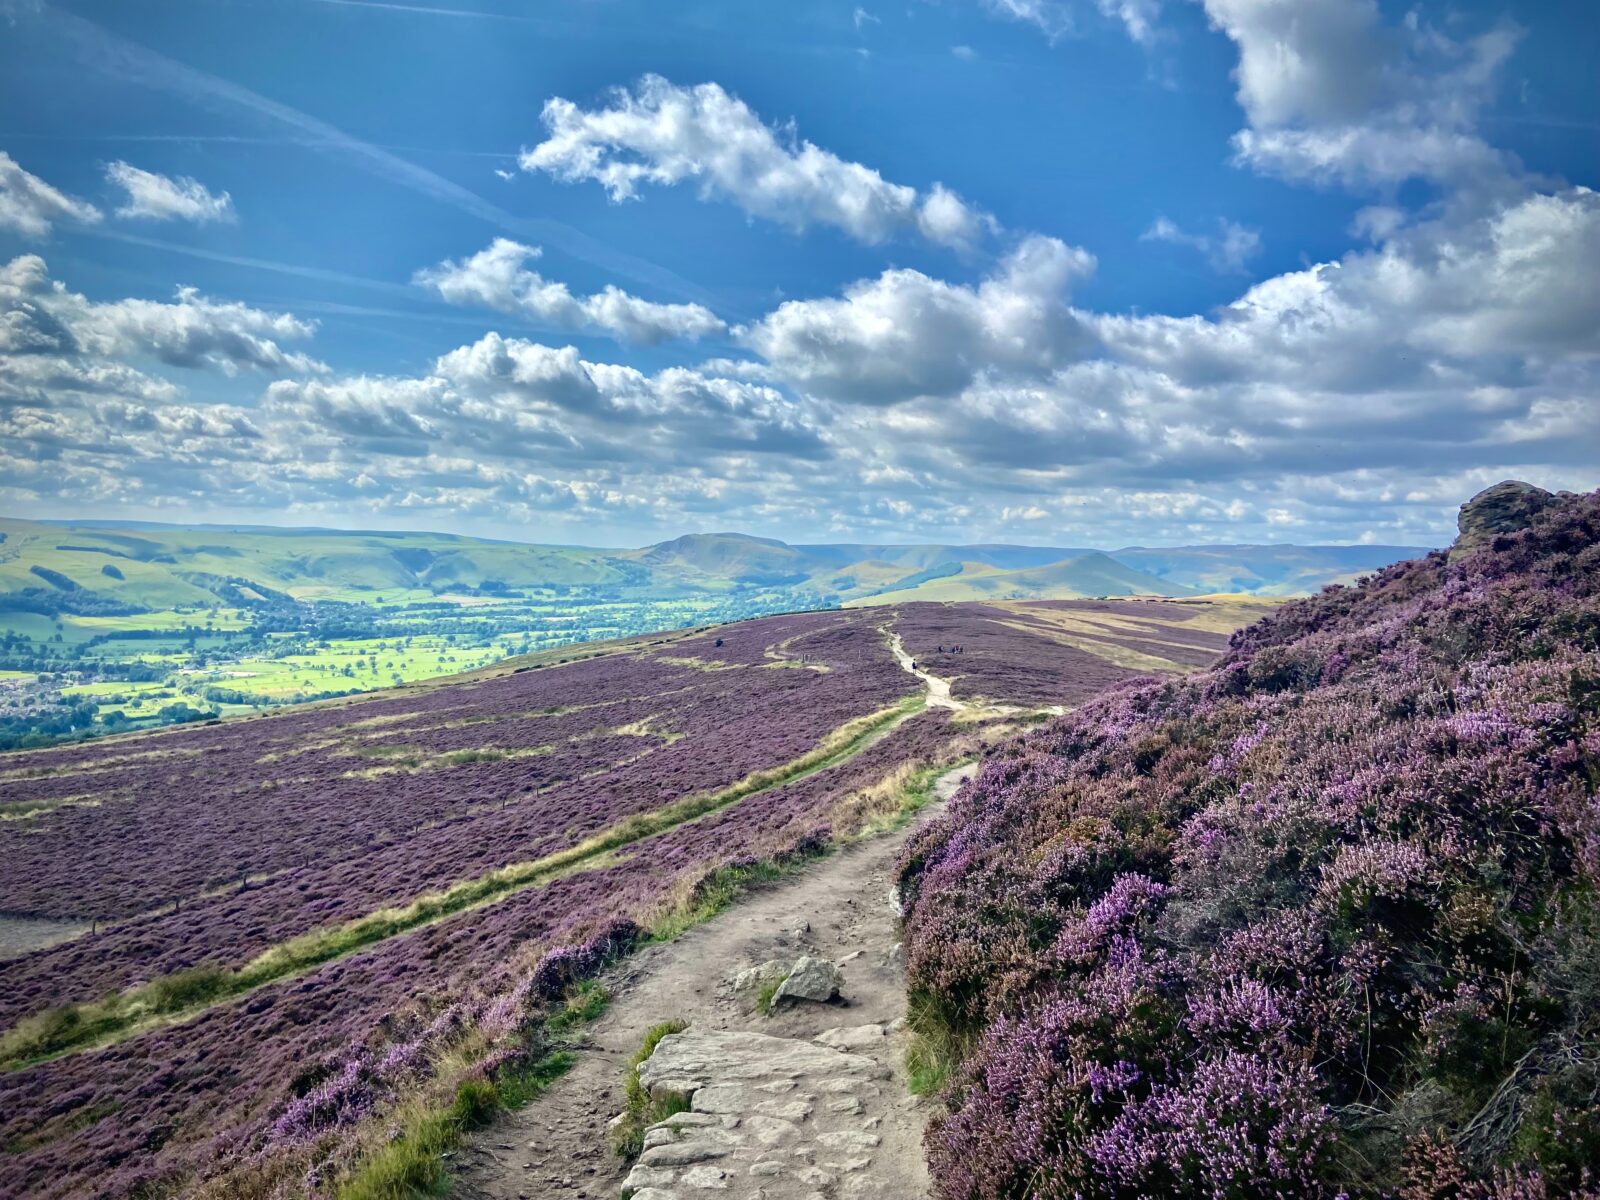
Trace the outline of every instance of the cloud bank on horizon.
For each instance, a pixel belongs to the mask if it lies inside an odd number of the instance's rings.
[[[813,15],[848,44],[796,49],[843,62],[809,86],[860,94],[818,120],[848,145],[826,145],[805,115],[763,111],[731,84],[646,71],[580,92],[514,77],[544,95],[522,118],[522,143],[450,155],[440,168],[407,165],[440,130],[346,131],[361,104],[329,94],[315,117],[246,88],[239,49],[202,69],[142,47],[177,34],[105,25],[111,11],[11,5],[13,27],[103,79],[84,101],[82,138],[50,130],[0,146],[0,508],[16,515],[135,516],[443,528],[555,541],[639,541],[694,529],[737,528],[794,539],[1005,540],[1103,544],[1258,540],[1439,542],[1462,498],[1507,475],[1572,489],[1600,484],[1600,193],[1582,153],[1533,166],[1502,140],[1507,80],[1537,34],[1492,11],[1399,10],[1372,0],[975,1],[913,12],[921,27],[851,5]],[[1237,128],[1164,131],[1192,142],[1202,133],[1241,211],[1220,211],[1149,183],[1140,143],[1079,129],[985,128],[984,97],[1004,97],[1017,69],[990,66],[958,113],[907,118],[907,100],[872,81],[936,21],[964,20],[939,69],[977,72],[1013,53],[1047,81],[1057,58],[1094,43],[1142,102],[1160,106],[1185,87],[1223,89]],[[1037,207],[998,185],[1034,132],[1081,146],[1070,172],[1028,162]],[[282,144],[340,155],[346,174],[245,169]],[[146,95],[205,96],[209,132],[167,130]],[[672,57],[685,31],[630,32],[635,58]],[[434,16],[400,11],[339,13],[341,21],[418,22]],[[298,206],[321,212],[319,252],[293,256],[308,237]],[[351,289],[349,301],[303,293],[318,274]],[[1132,213],[1121,232],[1087,215],[1102,206]],[[126,105],[134,130],[93,107],[122,95]],[[1170,301],[1174,286],[1215,298],[1186,310]],[[429,62],[424,44],[395,32],[397,49]],[[702,30],[706,59],[735,49]],[[181,61],[201,61],[206,44],[190,39]],[[313,191],[361,192],[348,207]],[[504,39],[519,27],[479,11]]]

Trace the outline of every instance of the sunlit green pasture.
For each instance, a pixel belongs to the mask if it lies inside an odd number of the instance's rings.
[[[282,701],[296,696],[357,689],[367,690],[481,667],[516,652],[523,640],[521,635],[504,635],[489,644],[469,644],[441,635],[419,635],[408,638],[350,639],[331,641],[308,653],[274,657],[244,657],[217,668],[184,676],[184,683],[193,689],[209,685],[272,701]]]
[[[96,700],[102,718],[112,712],[120,712],[131,720],[154,719],[162,707],[178,702],[194,704],[194,698],[183,693],[178,687],[162,682],[107,681],[73,686],[62,689],[62,694],[68,698],[87,697]]]
[[[249,614],[241,609],[220,607],[216,609],[180,610],[162,610],[130,615],[106,616],[65,616],[60,619],[87,632],[91,635],[138,630],[180,631],[191,628],[222,632],[247,629],[250,623]]]

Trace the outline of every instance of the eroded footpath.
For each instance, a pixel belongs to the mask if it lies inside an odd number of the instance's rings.
[[[909,829],[850,845],[792,877],[757,891],[709,922],[623,961],[606,981],[614,996],[609,1010],[590,1027],[577,1065],[542,1098],[473,1138],[453,1159],[453,1196],[468,1200],[596,1200],[619,1197],[634,1165],[618,1158],[607,1144],[607,1123],[623,1109],[625,1066],[650,1028],[670,1019],[689,1023],[685,1038],[664,1043],[654,1072],[694,1085],[696,1117],[652,1138],[631,1187],[652,1189],[646,1200],[878,1196],[916,1198],[928,1193],[921,1141],[928,1108],[909,1094],[903,1064],[904,989],[892,892],[894,865]],[[792,962],[804,955],[833,962],[842,982],[838,1001],[782,1003],[770,1017],[757,1012],[752,991],[733,986],[738,973],[772,960]],[[970,766],[943,775],[919,820],[929,820],[970,771]]]

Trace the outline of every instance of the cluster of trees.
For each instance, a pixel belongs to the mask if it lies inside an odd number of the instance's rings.
[[[64,588],[57,584],[51,587],[30,587],[0,594],[0,613],[31,613],[54,618],[64,615],[107,616],[126,616],[147,613],[149,609],[120,600],[108,594],[80,588],[76,583],[64,576],[59,576],[60,580],[71,587]],[[33,573],[54,583],[50,578],[59,574],[35,565]]]
[[[143,728],[214,719],[220,715],[216,709],[196,708],[180,700],[160,707],[153,719],[131,720],[119,707],[100,712],[100,702],[92,697],[69,699],[41,711],[0,717],[0,751],[41,747],[103,733],[118,732],[137,727]]]

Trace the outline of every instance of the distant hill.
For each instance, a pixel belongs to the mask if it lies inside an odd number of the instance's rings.
[[[910,587],[902,587],[848,601],[846,607],[919,601],[957,601],[1011,599],[1069,599],[1115,595],[1185,596],[1195,594],[1191,589],[1128,566],[1101,552],[1096,551],[1044,565],[1016,570],[1003,570],[978,562],[959,563],[960,571],[923,580]]]
[[[51,585],[32,568],[41,567],[83,588],[130,604],[161,608],[234,600],[232,590],[241,587],[286,594],[297,599],[362,599],[364,595],[393,589],[442,591],[543,587],[637,587],[651,584],[649,571],[606,550],[522,544],[431,533],[399,533],[241,527],[28,522],[0,519],[0,594]]]
[[[1423,548],[1382,545],[1319,546],[1275,545],[1208,545],[1162,548],[1130,547],[1109,552],[1121,563],[1199,592],[1274,595],[1310,594],[1332,583],[1352,583],[1360,577],[1399,561],[1422,556]]]
[[[717,586],[738,583],[749,585],[778,586],[805,582],[818,565],[800,549],[776,540],[731,533],[685,536],[627,553],[627,557],[644,565],[654,574]]]
[[[0,519],[0,595],[30,592],[39,595],[79,593],[79,602],[158,608],[246,602],[280,596],[357,602],[379,596],[539,589],[661,598],[745,590],[792,591],[796,607],[871,600],[1054,599],[1130,594],[1177,596],[1206,592],[1283,595],[1311,592],[1421,552],[1407,547],[1197,546],[1166,549],[1133,547],[1108,553],[1085,548],[981,544],[974,545],[794,544],[737,533],[693,534],[635,549],[526,544],[443,534],[238,526],[188,526],[115,522],[46,522]]]

